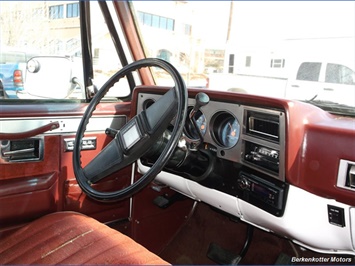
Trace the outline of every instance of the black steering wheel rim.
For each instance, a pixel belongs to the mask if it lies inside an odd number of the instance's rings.
[[[75,140],[73,154],[73,166],[74,172],[77,182],[83,191],[90,197],[96,200],[103,201],[118,201],[130,197],[148,185],[162,170],[172,155],[178,143],[184,127],[187,111],[187,90],[183,79],[175,67],[166,61],[156,58],[148,58],[136,61],[124,67],[110,78],[97,93],[91,101],[87,108],[79,125]],[[126,75],[143,67],[158,67],[169,73],[174,81],[175,85],[171,90],[174,90],[177,103],[177,112],[174,121],[174,126],[169,141],[159,157],[149,170],[138,180],[129,186],[120,190],[108,192],[98,191],[91,186],[92,184],[87,178],[81,165],[81,143],[85,133],[86,127],[97,106],[113,84]]]

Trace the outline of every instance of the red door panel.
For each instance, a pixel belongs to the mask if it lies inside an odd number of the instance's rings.
[[[59,158],[59,138],[56,136],[45,136],[43,139],[43,160],[39,161],[23,161],[6,162],[1,159],[0,170],[0,223],[1,227],[12,226],[27,222],[48,213],[56,211],[58,207],[57,203],[59,198],[58,191]],[[7,144],[8,142],[2,140],[2,144]]]
[[[37,176],[36,175],[27,177],[1,180],[0,183],[1,190],[0,195],[0,204],[1,208],[0,215],[0,224],[1,228],[9,226],[16,226],[29,221],[46,214],[57,211],[58,191],[58,172],[53,172],[45,175]]]
[[[2,105],[0,116],[1,156],[0,161],[0,231],[4,232],[11,227],[15,227],[49,213],[65,210],[82,212],[103,222],[113,221],[128,218],[130,209],[129,200],[113,203],[102,203],[89,198],[82,192],[75,179],[72,164],[72,151],[66,149],[65,139],[75,138],[76,131],[87,104],[69,103],[62,104],[54,103],[39,103],[33,104],[19,103]],[[96,141],[96,148],[92,150],[85,150],[81,152],[83,166],[101,150],[112,139],[104,133],[106,127],[121,127],[128,119],[130,112],[130,103],[105,103],[98,106],[94,114],[95,120],[84,137],[94,137]],[[131,168],[128,167],[95,185],[98,190],[117,189],[128,185],[131,179]],[[49,122],[58,122],[60,127],[42,133],[36,130]],[[31,153],[22,151],[34,146]]]

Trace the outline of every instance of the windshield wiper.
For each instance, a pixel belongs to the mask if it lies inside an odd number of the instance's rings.
[[[320,108],[333,114],[349,116],[354,116],[355,118],[355,107],[330,101],[320,100],[314,100],[315,98],[316,97],[312,98],[314,99],[302,101],[316,106]]]

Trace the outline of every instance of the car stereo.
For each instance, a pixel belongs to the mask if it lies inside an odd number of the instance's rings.
[[[286,184],[282,182],[270,182],[265,179],[249,173],[244,172],[240,172],[237,181],[239,191],[238,196],[242,199],[274,215],[278,216],[282,216],[284,211],[287,188]]]

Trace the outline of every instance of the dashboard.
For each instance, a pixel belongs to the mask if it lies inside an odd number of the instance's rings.
[[[336,117],[316,107],[300,102],[234,93],[189,89],[188,114],[180,142],[171,160],[156,178],[155,182],[160,182],[195,200],[204,202],[259,228],[290,239],[300,245],[318,252],[332,253],[355,254],[355,189],[352,179],[352,170],[355,170],[355,154],[348,149],[354,148],[355,131],[353,118]],[[141,112],[160,97],[166,90],[156,87],[138,87],[134,92],[134,99],[137,113]],[[145,173],[160,153],[162,144],[169,136],[169,127],[160,142],[138,161],[138,168],[141,173]],[[208,103],[196,108],[196,99],[201,93],[209,99]]]

